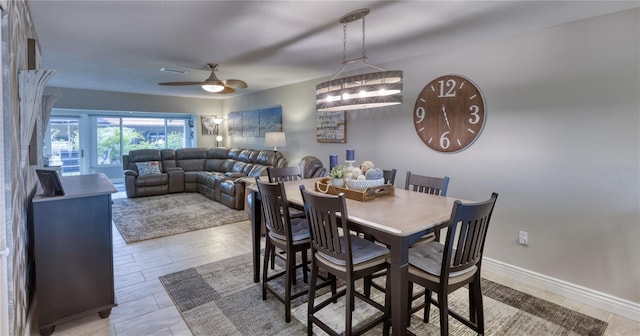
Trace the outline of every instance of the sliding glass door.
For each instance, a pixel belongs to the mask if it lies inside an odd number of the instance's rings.
[[[174,113],[159,113],[58,109],[54,108],[48,129],[49,135],[45,136],[44,155],[50,158],[50,166],[59,165],[61,173],[65,175],[103,173],[114,182],[119,182],[123,180],[123,167],[122,156],[135,149],[154,148],[159,149],[170,148],[175,149],[195,146],[196,140],[194,136],[193,125],[196,117],[192,114]]]
[[[95,126],[95,145],[93,149],[95,156],[95,169],[108,175],[122,174],[122,157],[132,150],[149,148],[158,149],[191,147],[190,132],[188,128],[190,124],[187,118],[132,117],[92,116],[92,122]]]
[[[80,132],[80,117],[58,117],[52,116],[50,120],[48,129],[45,135],[44,142],[44,156],[49,159],[44,161],[46,165],[48,162],[48,167],[58,170],[63,175],[77,175],[83,172],[82,162],[84,151],[82,150]]]

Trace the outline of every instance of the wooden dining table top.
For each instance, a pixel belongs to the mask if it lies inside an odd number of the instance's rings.
[[[444,197],[396,188],[393,195],[386,196],[363,202],[346,198],[349,221],[371,227],[393,235],[406,236],[414,234],[444,223],[449,219],[456,198]],[[299,188],[301,184],[305,185],[305,189],[319,193],[314,187],[318,178],[284,182],[285,189],[288,201],[294,205],[303,206],[302,196]]]

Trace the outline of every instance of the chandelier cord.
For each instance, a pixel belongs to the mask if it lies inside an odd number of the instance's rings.
[[[347,46],[347,22],[344,22],[343,25],[343,56],[342,63],[343,65],[347,63],[347,50],[346,52]]]
[[[365,40],[365,17],[362,17],[362,59],[366,64],[366,59],[367,59],[366,55]]]
[[[367,62],[366,50],[365,37],[365,32],[366,20],[365,22],[366,13],[365,15],[357,19],[362,20],[362,46],[361,57],[348,60],[347,57],[347,26],[349,22],[356,21],[354,20],[348,20],[343,17],[340,22],[343,24],[343,46],[342,65],[341,69],[332,76],[330,80],[332,80],[336,78],[342,73],[346,70],[347,65],[354,63],[358,61],[362,61],[365,65],[378,70],[385,71],[389,71],[388,69],[371,64]]]

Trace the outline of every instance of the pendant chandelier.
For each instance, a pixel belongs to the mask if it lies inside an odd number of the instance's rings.
[[[365,46],[365,17],[369,12],[368,7],[348,13],[338,21],[343,24],[344,37],[343,42],[343,56],[341,69],[331,77],[331,80],[316,85],[316,111],[339,111],[381,107],[402,104],[403,72],[399,70],[391,71],[368,63]],[[346,50],[347,46],[347,23],[362,19],[362,52],[361,57],[347,60]],[[379,71],[335,79],[346,69],[347,65],[359,61]]]

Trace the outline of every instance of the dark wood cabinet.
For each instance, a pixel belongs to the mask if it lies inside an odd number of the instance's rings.
[[[108,317],[112,307],[116,306],[114,290],[112,233],[111,224],[111,196],[116,190],[104,174],[94,174],[65,177],[61,177],[65,195],[50,197],[34,196],[32,205],[34,258],[35,262],[35,285],[37,326],[43,336],[53,332],[57,324],[88,314],[97,313],[103,318]]]

